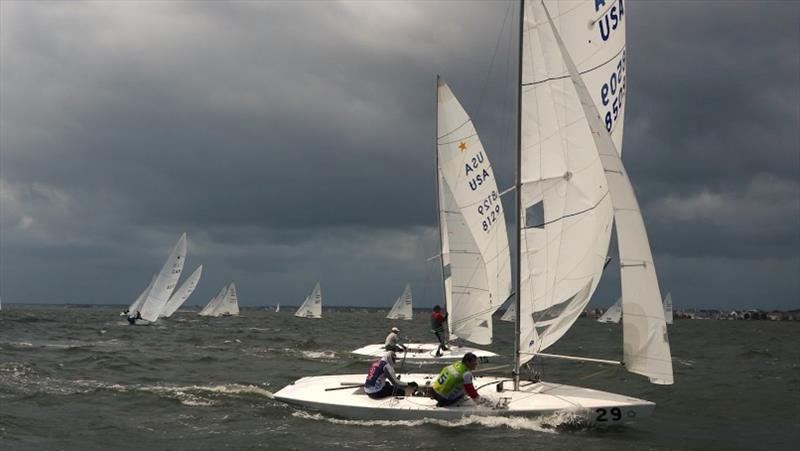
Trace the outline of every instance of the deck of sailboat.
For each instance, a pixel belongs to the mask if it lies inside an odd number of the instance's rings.
[[[512,382],[509,378],[484,376],[474,378],[474,384],[483,398],[489,401],[491,405],[479,405],[467,400],[451,407],[437,407],[435,400],[427,396],[392,397],[376,400],[368,397],[360,385],[366,376],[362,374],[345,374],[302,378],[278,391],[273,397],[283,402],[317,410],[330,415],[364,420],[413,420],[423,418],[453,420],[468,416],[505,416],[536,417],[567,413],[586,424],[597,426],[609,426],[629,423],[651,415],[655,407],[654,403],[636,398],[585,388],[546,382],[522,382],[519,391],[512,390]],[[401,379],[406,382],[414,381],[423,389],[431,384],[436,374],[411,373],[402,375]],[[496,385],[502,381],[504,389],[498,392]]]
[[[450,345],[447,350],[442,351],[440,356],[435,355],[438,348],[438,343],[408,343],[403,345],[407,347],[407,352],[397,352],[397,361],[404,360],[414,362],[448,362],[461,360],[466,353],[470,352],[476,355],[481,362],[487,362],[492,358],[498,357],[498,354],[486,350],[464,346]],[[383,356],[386,352],[384,344],[370,344],[350,352],[354,355],[373,358],[378,358]]]

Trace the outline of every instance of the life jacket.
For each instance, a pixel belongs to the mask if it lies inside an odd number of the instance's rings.
[[[462,362],[456,362],[442,369],[442,370],[437,378],[433,383],[433,389],[440,395],[446,398],[455,390],[460,389],[463,384],[464,377],[467,372],[469,372],[469,368]]]
[[[382,359],[378,359],[372,363],[364,385],[366,393],[373,393],[381,390],[385,384],[386,375],[384,369],[388,361]]]

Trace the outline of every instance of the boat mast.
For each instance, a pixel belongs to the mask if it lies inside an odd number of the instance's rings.
[[[439,252],[441,283],[443,296],[442,301],[446,307],[446,287],[444,270],[443,245],[442,223],[441,218],[442,214],[441,210],[440,193],[440,173],[438,149],[438,108],[439,100],[438,96],[440,83],[441,83],[440,77],[437,73],[436,79],[435,128],[435,140],[434,144],[436,168],[435,172],[436,178],[436,200],[437,220],[439,240]],[[451,332],[448,320],[448,337]]]
[[[516,193],[516,282],[515,290],[516,296],[514,356],[514,365],[513,372],[514,390],[519,390],[520,377],[521,327],[521,249],[521,226],[522,204],[521,195],[522,191],[521,176],[521,118],[522,70],[523,33],[524,19],[524,0],[520,0],[519,23],[518,62],[517,97],[517,116],[516,177],[515,189]]]

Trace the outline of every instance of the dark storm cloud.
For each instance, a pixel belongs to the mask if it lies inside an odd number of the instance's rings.
[[[204,263],[204,278],[193,303],[203,303],[231,278],[239,283],[243,304],[298,303],[318,278],[332,304],[384,305],[410,280],[424,299],[421,305],[437,302],[436,266],[424,260],[436,253],[433,153],[435,73],[443,74],[472,116],[495,167],[501,190],[513,182],[515,44],[513,7],[504,2],[370,2],[110,2],[84,3],[6,2],[0,3],[0,272],[3,296],[13,301],[129,302],[146,284],[181,231],[190,232],[189,268]],[[798,5],[786,2],[631,2],[628,9],[629,90],[624,158],[640,197],[664,286],[685,286],[687,302],[746,303],[750,296],[713,288],[738,271],[748,271],[750,285],[775,298],[796,299],[800,282],[785,275],[800,270],[800,197],[798,147],[800,48],[798,44]],[[606,275],[599,297],[610,298],[618,279]],[[46,272],[49,284],[36,283]]]

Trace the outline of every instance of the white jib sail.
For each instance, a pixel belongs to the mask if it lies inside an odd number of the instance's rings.
[[[128,316],[136,317],[136,312],[140,309],[142,304],[146,298],[154,283],[158,274],[153,274],[150,282],[146,288],[128,308]]]
[[[228,290],[228,286],[223,286],[214,298],[212,298],[209,302],[198,314],[201,316],[214,316],[214,313],[224,299]]]
[[[297,310],[294,315],[298,317],[315,318],[321,318],[322,312],[322,298],[320,285],[318,282],[310,295],[309,294],[302,305]]]
[[[180,307],[188,298],[192,294],[196,287],[202,274],[202,265],[200,265],[184,282],[169,299],[164,308],[160,314],[160,317],[169,317],[177,311]]]
[[[173,292],[181,275],[185,260],[187,249],[187,240],[186,233],[182,234],[171,253],[164,264],[140,309],[142,318],[148,321],[153,322],[157,320],[161,311]]]
[[[521,105],[521,148],[520,273],[520,348],[523,353],[523,362],[550,346],[563,336],[586,307],[600,280],[609,246],[613,215],[608,186],[592,134],[541,2],[525,2],[523,29]],[[624,66],[624,34],[619,27],[604,40],[597,33],[597,25],[589,26],[595,19],[594,1],[547,1],[547,6],[556,12],[557,27],[569,36],[569,49],[580,63],[582,74],[595,85],[616,73],[616,65]],[[622,137],[620,96],[617,96],[617,121],[612,132],[621,141]],[[599,104],[610,99],[601,97],[597,88]]]
[[[657,276],[643,219],[633,188],[624,165],[611,137],[602,122],[601,114],[558,32],[549,12],[544,10],[575,90],[578,96],[604,169],[612,200],[620,260],[623,307],[623,344],[624,360],[627,370],[648,377],[651,383],[668,385],[673,383],[672,364],[664,313]]]
[[[610,307],[606,311],[597,321],[603,323],[611,322],[615,323],[619,323],[622,316],[622,298],[618,298],[618,300]]]
[[[410,284],[407,284],[402,294],[396,301],[386,318],[391,319],[410,320],[413,318],[412,299]]]
[[[671,293],[667,293],[667,294],[663,302],[664,313],[665,319],[666,324],[673,324],[673,309]]]
[[[511,273],[510,256],[504,212],[492,167],[471,120],[448,86],[440,80],[438,86],[438,125],[437,136],[439,201],[442,242],[442,257],[446,302],[450,334],[477,344],[490,344],[492,340],[492,314],[509,298],[511,291]]]

